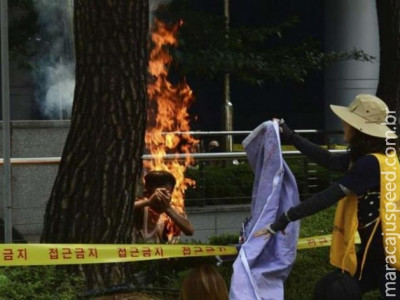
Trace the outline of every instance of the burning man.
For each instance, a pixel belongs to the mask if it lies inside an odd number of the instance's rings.
[[[338,269],[320,280],[316,285],[314,299],[361,299],[361,294],[374,289],[379,289],[383,299],[400,299],[400,166],[398,158],[398,138],[394,131],[386,125],[396,125],[396,119],[382,100],[372,95],[362,94],[357,96],[348,107],[330,105],[333,112],[343,121],[345,142],[349,143],[348,151],[343,154],[333,154],[301,137],[288,127],[285,123],[281,124],[281,137],[291,143],[311,160],[331,170],[343,172],[345,174],[329,187],[286,211],[271,224],[265,224],[266,228],[260,230],[254,235],[268,237],[273,236],[286,228],[289,223],[311,215],[338,203],[333,226],[332,241],[330,252],[330,262]],[[357,252],[355,245],[355,237],[357,230],[361,239],[361,245]]]
[[[134,204],[134,218],[135,226],[133,234],[135,243],[171,243],[178,242],[181,230],[186,235],[192,236],[194,231],[193,227],[184,214],[178,212],[170,205],[171,201],[171,195],[176,184],[176,180],[172,174],[166,171],[149,171],[144,178],[145,183],[144,198],[137,198]],[[167,224],[167,218],[163,218],[161,214],[166,214],[173,223]]]

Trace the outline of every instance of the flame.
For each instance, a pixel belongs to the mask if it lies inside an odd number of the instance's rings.
[[[181,23],[172,26],[168,26],[156,19],[151,35],[153,47],[150,53],[149,72],[153,77],[147,88],[149,97],[147,121],[147,128],[145,136],[146,149],[153,155],[154,159],[144,162],[144,167],[148,170],[163,170],[168,171],[173,174],[176,179],[176,186],[172,195],[171,205],[179,212],[184,213],[184,194],[188,186],[195,184],[195,181],[185,177],[184,173],[187,167],[194,162],[190,154],[194,152],[195,148],[199,141],[187,134],[183,135],[179,135],[173,132],[183,132],[190,131],[189,116],[188,109],[194,100],[192,91],[185,81],[179,83],[175,85],[168,81],[168,73],[172,58],[168,51],[168,47],[173,47],[177,46],[177,40],[176,35]],[[163,214],[162,221],[166,222],[169,242],[179,231],[170,219]],[[172,160],[165,160],[165,154],[182,153],[187,154],[184,161],[176,159]]]

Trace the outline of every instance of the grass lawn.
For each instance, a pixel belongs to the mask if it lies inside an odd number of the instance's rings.
[[[329,247],[324,247],[320,248],[308,249],[298,251],[296,261],[291,273],[285,284],[285,300],[294,300],[303,299],[305,300],[312,299],[314,285],[323,275],[335,270],[329,263]],[[301,222],[301,226],[300,237],[309,237],[318,235],[331,234],[334,215],[335,207],[332,207],[315,215],[304,219]],[[378,292],[374,291],[363,295],[363,300],[375,300],[380,299]]]
[[[305,300],[312,299],[314,285],[320,278],[335,269],[329,263],[329,247],[323,247],[319,248],[298,250],[296,261],[288,279],[285,284],[285,300]],[[300,237],[308,237],[322,235],[331,233],[335,208],[336,207],[332,207],[313,216],[306,218],[301,221],[301,228]],[[215,264],[215,260],[211,257],[206,259],[195,259],[197,260],[184,259],[178,260],[174,266],[171,265],[171,269],[180,270],[192,267],[203,262]],[[177,296],[170,298],[165,296],[152,294],[141,293],[139,294],[128,294],[121,296],[126,298],[100,298],[103,299],[152,299],[156,300],[163,299],[178,299]],[[225,263],[218,269],[226,280],[228,288],[232,271],[231,263]],[[212,239],[210,244],[227,244],[237,237],[233,236],[220,236]],[[172,286],[176,289],[178,289],[187,269],[184,271],[178,271],[176,274],[179,279],[170,278],[170,287]],[[379,299],[379,294],[375,292],[364,295],[363,300],[372,300]],[[131,296],[137,298],[128,298]]]

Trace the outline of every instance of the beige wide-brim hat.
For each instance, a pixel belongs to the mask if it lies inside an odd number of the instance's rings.
[[[333,112],[341,119],[358,130],[368,135],[376,137],[393,139],[398,137],[397,136],[394,131],[387,126],[388,120],[387,116],[389,110],[387,106],[382,100],[375,96],[367,94],[361,94],[356,96],[352,103],[347,107],[335,105],[330,105]]]

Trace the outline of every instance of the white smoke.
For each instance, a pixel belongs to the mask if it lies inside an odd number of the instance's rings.
[[[41,113],[48,118],[53,119],[69,119],[73,100],[73,96],[75,84],[73,43],[72,24],[72,10],[73,0],[33,0],[38,11],[38,16],[40,27],[40,33],[37,41],[47,50],[42,52],[37,64],[35,72],[36,83],[38,87],[37,99],[40,107]]]
[[[60,63],[53,66],[49,66],[46,70],[48,77],[48,87],[47,92],[45,96],[45,102],[43,107],[44,111],[43,111],[46,116],[58,116],[62,119],[71,115],[71,109],[73,100],[73,96],[75,84],[75,76],[73,66],[72,64],[64,64]]]
[[[157,8],[160,4],[163,4],[168,3],[172,0],[149,0],[150,13],[152,14]]]
[[[154,13],[156,9],[157,9],[159,5],[164,4],[171,2],[171,0],[149,0],[149,10],[150,14],[149,19],[149,27],[152,28],[152,26],[154,19]]]
[[[74,61],[72,27],[73,9],[73,0],[34,0],[34,2],[39,14],[38,16],[41,30],[45,38],[38,37],[38,40],[47,46],[47,54],[40,58],[37,69],[35,70],[36,80],[39,90],[37,96],[42,114],[51,119],[64,119],[70,117],[74,91],[75,83]],[[160,4],[165,4],[172,0],[149,0],[150,14],[150,25],[153,21],[153,13]]]

